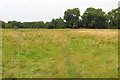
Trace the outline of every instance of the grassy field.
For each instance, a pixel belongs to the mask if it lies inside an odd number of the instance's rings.
[[[0,27],[0,80],[2,77],[2,29]]]
[[[101,30],[95,29],[97,30],[87,29],[72,29],[74,30],[67,29],[63,30],[57,29],[58,30],[53,29],[49,30],[45,29],[14,29],[8,30],[10,29],[4,29],[2,35],[2,41],[3,67],[3,78],[117,78],[118,76],[118,31],[116,30]]]

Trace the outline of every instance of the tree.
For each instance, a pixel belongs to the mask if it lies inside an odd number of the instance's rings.
[[[93,22],[95,22],[94,26],[96,27],[94,28],[102,29],[106,29],[108,25],[107,24],[107,17],[106,13],[101,10],[103,9],[96,9],[96,14],[95,21]]]
[[[43,21],[39,21],[37,22],[24,22],[23,24],[24,28],[45,28],[45,24],[44,26],[45,23]]]
[[[9,21],[6,26],[10,28],[22,28],[23,26],[21,22],[13,21]]]
[[[78,28],[84,28],[83,25],[83,24],[82,20],[79,20],[78,23]]]
[[[118,13],[118,29],[120,29],[120,6],[119,4]],[[119,3],[120,5],[120,0]]]
[[[5,28],[13,28],[11,24],[7,23],[5,24]]]
[[[47,29],[51,29],[55,27],[53,26],[52,22],[47,22],[46,21],[45,26]]]
[[[44,24],[46,24],[42,21],[38,21],[40,22],[33,22],[34,26],[34,28],[45,28]]]
[[[0,28],[5,28],[5,24],[7,24],[3,21],[0,21]]]
[[[120,21],[119,19],[120,13],[119,8],[115,9],[111,10],[113,11],[108,12],[108,13],[107,17],[108,15],[108,20],[109,28],[118,28],[118,25]]]
[[[80,12],[78,8],[73,8],[75,9],[68,9],[68,10],[64,12],[64,20],[65,18],[67,28],[78,28],[78,24],[80,15]]]
[[[97,9],[90,7],[91,8],[87,8],[86,10],[80,18],[80,12],[78,8],[68,9],[68,10],[64,12],[64,17],[63,19],[61,18],[52,19],[52,21],[44,23],[43,21],[33,22],[23,22],[23,23],[15,21],[10,21],[7,23],[3,22],[5,21],[0,21],[2,28],[45,28],[50,29],[63,28],[61,29],[66,28],[85,28],[100,29],[107,29],[105,28],[117,29],[119,28],[120,30],[120,7],[112,10],[107,14],[101,9]]]
[[[63,19],[62,18],[58,18],[56,19],[52,19],[52,22],[53,28],[65,28],[65,24]]]
[[[34,24],[31,22],[23,22],[23,27],[26,28],[34,28]]]
[[[102,11],[102,9],[88,8],[87,8],[85,12],[83,14],[82,18],[83,26],[87,28],[106,28],[107,24],[107,18],[105,12]]]

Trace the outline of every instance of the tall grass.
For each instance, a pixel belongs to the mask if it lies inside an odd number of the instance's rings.
[[[3,32],[2,38],[3,42],[2,41],[3,49],[3,77],[6,78],[117,78],[118,76],[118,31],[116,30],[93,30],[88,29],[84,30],[84,29],[73,30],[67,29],[64,30],[60,29],[56,30],[51,30],[43,29],[45,30],[33,29],[18,29],[14,30],[10,29],[6,30],[6,28]]]

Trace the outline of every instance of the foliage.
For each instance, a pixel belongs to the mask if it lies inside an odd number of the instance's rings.
[[[68,9],[68,10],[64,12],[64,20],[65,18],[67,28],[77,28],[78,27],[78,23],[80,15],[80,12],[78,8],[73,8],[75,9]]]
[[[14,21],[10,21],[8,22],[9,26],[7,27],[14,28],[22,28],[22,23],[20,22]]]
[[[51,22],[47,22],[46,21],[45,26],[47,29],[50,29],[54,28],[53,24]]]
[[[79,28],[84,28],[99,29],[116,29],[120,28],[120,8],[113,9],[113,10],[108,12],[108,14],[106,14],[103,10],[98,8],[99,9],[97,9],[90,7],[88,8],[87,8],[85,12],[84,12],[82,16],[80,14],[80,10],[77,8],[69,9],[66,11],[64,13],[63,19],[61,18],[52,19],[52,21],[48,22],[46,22],[46,23],[42,21],[34,22],[24,22],[10,21],[7,23],[6,23],[3,21],[1,21],[2,25],[2,28],[40,28],[55,29],[59,29],[70,28],[74,29]]]
[[[5,28],[5,24],[7,24],[3,21],[0,21],[0,28]]]
[[[52,19],[52,22],[53,28],[65,28],[65,24],[62,18],[58,18],[60,19]]]
[[[107,24],[107,20],[105,12],[102,11],[102,9],[88,8],[87,9],[83,15],[82,18],[82,22],[84,23],[83,26],[87,28],[106,28]]]
[[[120,16],[119,8],[115,9],[111,10],[113,11],[108,12],[108,16],[107,14],[108,18],[109,28],[118,28],[118,23],[119,25],[120,20],[118,21],[119,18],[117,17]]]
[[[24,22],[23,25],[24,28],[45,28],[45,24],[44,26],[45,23],[42,21],[38,21],[40,22]]]

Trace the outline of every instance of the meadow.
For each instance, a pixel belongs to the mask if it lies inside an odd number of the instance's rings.
[[[3,78],[118,78],[118,30],[108,29],[57,29],[3,29],[2,32],[2,51],[3,71]]]

